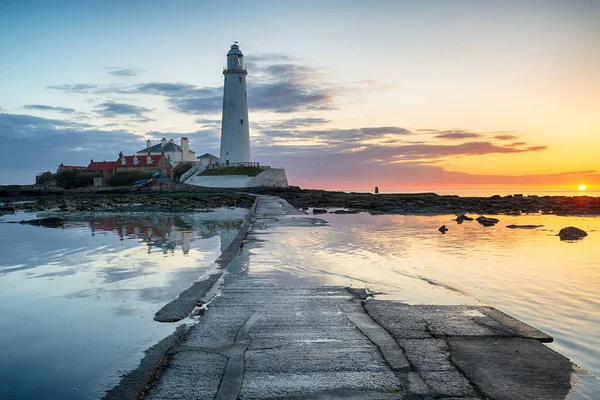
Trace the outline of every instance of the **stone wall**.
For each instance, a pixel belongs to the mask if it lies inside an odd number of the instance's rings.
[[[286,174],[284,169],[276,168],[270,168],[264,170],[258,175],[254,177],[248,182],[247,187],[283,187],[285,188],[289,187]]]
[[[187,179],[184,183],[197,186],[209,187],[232,188],[259,187],[288,187],[287,177],[284,169],[269,168],[262,171],[261,173],[254,177],[242,175],[200,176],[196,175]]]
[[[242,175],[232,175],[210,176],[196,176],[189,177],[184,183],[198,186],[209,187],[232,188],[242,188],[247,187],[247,183],[253,178],[248,176]]]

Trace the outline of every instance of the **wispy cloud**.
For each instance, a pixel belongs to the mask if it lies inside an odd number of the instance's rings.
[[[335,99],[339,91],[332,86],[318,69],[299,63],[299,59],[279,54],[268,54],[251,58],[247,64],[251,78],[248,82],[248,96],[250,110],[278,113],[285,113],[328,110],[336,109]],[[223,87],[199,87],[188,83],[166,82],[149,82],[132,85],[116,85],[68,84],[49,86],[50,89],[59,90],[70,93],[149,95],[163,96],[174,111],[186,114],[214,114],[220,112],[222,108]],[[134,70],[123,69],[109,72],[122,76],[133,76]]]
[[[450,130],[448,131],[439,131],[435,134],[434,138],[447,139],[457,139],[478,138],[482,136],[482,135],[478,133],[461,130]]]
[[[45,111],[52,111],[66,114],[70,114],[75,113],[75,109],[72,108],[60,107],[51,106],[47,105],[32,104],[28,105],[24,105],[23,108],[30,110]]]
[[[496,135],[492,137],[495,139],[505,141],[518,139],[518,136],[511,134],[499,134],[501,135]]]
[[[221,123],[221,119],[219,118],[198,118],[200,119],[196,119],[195,121],[197,124],[208,125],[220,125]]]
[[[109,74],[114,76],[121,77],[132,77],[137,76],[146,71],[142,69],[135,69],[131,68],[125,69],[112,68],[108,68],[109,70]]]
[[[112,102],[105,102],[94,107],[97,113],[102,116],[108,118],[113,118],[123,116],[136,117],[138,122],[145,122],[154,121],[147,117],[143,114],[154,110],[148,108],[129,104]]]
[[[90,93],[94,91],[94,89],[98,88],[98,85],[92,84],[62,84],[60,85],[55,85],[46,87],[49,89],[72,93]]]

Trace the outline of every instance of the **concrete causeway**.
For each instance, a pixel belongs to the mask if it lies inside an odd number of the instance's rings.
[[[231,260],[224,273],[220,292],[209,304],[206,312],[167,352],[166,364],[154,383],[144,390],[146,399],[461,399],[564,399],[569,391],[572,368],[570,361],[541,343],[551,341],[549,336],[491,307],[473,306],[413,306],[391,301],[367,300],[357,291],[341,287],[277,284],[269,276],[247,271],[253,245],[268,249],[270,225],[311,226],[320,223],[277,197],[259,195],[251,227],[239,254]]]

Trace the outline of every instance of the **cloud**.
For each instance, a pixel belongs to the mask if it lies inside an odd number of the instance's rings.
[[[477,138],[482,136],[481,134],[462,130],[450,130],[448,131],[441,131],[434,136],[435,138],[446,139],[460,139],[473,138]]]
[[[283,78],[280,82],[256,84],[249,84],[248,92],[249,94],[249,108],[255,110],[280,113],[286,113],[321,110],[332,110],[337,108],[333,104],[333,91],[326,89]]]
[[[102,116],[108,118],[113,118],[121,116],[125,116],[136,117],[136,121],[141,122],[148,122],[153,120],[144,116],[143,113],[154,111],[151,109],[134,105],[122,103],[109,102],[105,102],[94,107],[97,113]]]
[[[249,56],[245,57],[245,64],[247,68],[252,68],[258,65],[266,63],[268,64],[278,62],[296,62],[302,59],[298,57],[277,53],[264,53],[262,54],[256,54]]]
[[[213,118],[200,118],[195,120],[196,123],[204,125],[220,125],[221,123],[221,119]]]
[[[272,121],[253,123],[253,127],[257,127],[258,128],[262,127],[274,130],[295,130],[300,128],[311,127],[317,125],[323,125],[328,124],[331,120],[322,118],[304,117],[302,118],[294,118]]]
[[[543,151],[547,148],[541,145],[527,146],[523,141],[504,145],[485,140],[460,143],[413,142],[413,132],[405,128],[397,126],[363,127],[348,129],[327,128],[328,119],[313,117],[299,117],[280,121],[276,120],[257,123],[251,137],[253,158],[264,165],[285,166],[291,184],[307,187],[322,187],[342,189],[359,189],[385,185],[389,188],[417,187],[440,188],[460,184],[491,183],[506,184],[522,182],[560,184],[576,178],[591,184],[600,181],[600,175],[594,171],[577,171],[561,175],[545,175],[520,177],[477,175],[448,171],[441,165],[447,158],[493,154],[514,154]],[[87,124],[67,120],[43,118],[29,115],[0,113],[0,139],[5,144],[5,157],[0,158],[0,180],[3,184],[33,182],[35,174],[47,170],[55,170],[59,164],[86,165],[91,160],[115,160],[119,151],[132,154],[145,146],[143,138],[123,129],[108,130]],[[199,119],[205,126],[194,132],[174,132],[152,131],[146,134],[152,139],[188,137],[194,151],[218,154],[220,138],[219,119]],[[123,107],[116,102],[109,108],[118,115],[148,112],[144,109]]]
[[[89,128],[91,125],[78,123],[65,120],[43,118],[25,114],[17,114],[3,113],[0,117],[0,134],[7,132],[16,132],[17,129],[21,129],[27,127],[31,127],[31,129],[43,128],[44,129],[58,127],[76,127],[82,129]]]
[[[280,113],[287,113],[314,110],[327,110],[334,109],[333,102],[334,95],[333,91],[305,81],[302,73],[305,69],[301,67],[294,69],[287,66],[278,66],[274,65],[264,69],[257,81],[248,80],[248,104],[250,110]],[[222,109],[223,99],[223,87],[197,87],[193,85],[183,83],[153,82],[139,84],[127,90],[128,93],[135,93],[165,96],[172,109],[180,113],[193,114],[219,113]],[[124,92],[120,89],[119,94]]]
[[[49,86],[46,88],[50,89],[57,90],[69,93],[90,93],[94,91],[94,89],[98,88],[98,85],[92,84],[63,84],[59,85]]]
[[[501,135],[497,135],[493,136],[494,139],[499,140],[505,141],[518,139],[518,136],[511,134],[499,134]]]
[[[142,69],[123,69],[109,68],[109,74],[119,77],[134,77],[146,71]]]
[[[47,105],[32,104],[28,105],[24,105],[23,108],[30,110],[47,111],[53,111],[61,113],[70,114],[74,113],[75,109],[71,108],[59,107],[49,106]]]
[[[518,185],[553,185],[572,184],[574,180],[580,180],[592,184],[600,184],[600,174],[596,171],[587,171],[567,172],[563,174],[514,176],[508,175],[488,175],[450,171],[439,163],[448,157],[493,154],[513,154],[544,150],[542,146],[510,150],[490,143],[474,142],[466,145],[452,145],[412,144],[388,147],[384,146],[372,146],[354,151],[341,151],[345,148],[337,144],[333,146],[298,147],[285,145],[262,145],[253,147],[253,157],[265,165],[285,167],[290,184],[308,188],[323,188],[347,190],[363,190],[379,186],[382,190],[421,189],[425,190],[440,189],[456,189],[463,185],[479,184]],[[357,146],[346,146],[346,150],[350,149]]]
[[[249,77],[247,82],[248,104],[250,110],[278,113],[329,110],[336,109],[335,98],[341,90],[332,87],[322,70],[298,63],[299,59],[279,54],[265,54],[251,58],[247,64],[249,71]],[[134,85],[108,85],[102,86],[87,84],[67,84],[51,86],[47,88],[72,93],[79,93],[147,95],[163,96],[172,109],[180,113],[189,114],[216,114],[222,110],[223,94],[223,87],[199,87],[187,83],[167,82],[148,82]],[[122,76],[130,76],[131,70],[112,70]]]
[[[115,160],[120,150],[137,149],[143,141],[133,133],[123,130],[116,130],[110,131],[95,127],[88,124],[62,120],[44,118],[28,115],[0,113],[0,140],[3,144],[3,157],[0,157],[0,182],[5,184],[12,183],[33,183],[36,174],[47,170],[55,171],[58,165],[62,163],[74,165],[87,165],[90,159],[104,160]]]

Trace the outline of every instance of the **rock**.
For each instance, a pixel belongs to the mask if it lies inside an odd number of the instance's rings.
[[[443,234],[445,234],[448,230],[448,228],[444,225],[442,225],[438,230]]]
[[[23,220],[18,223],[23,224],[36,226],[51,227],[61,227],[63,226],[65,221],[61,218],[54,217],[50,217],[48,218],[44,218],[32,220]]]
[[[12,206],[8,206],[8,205],[0,208],[0,212],[7,213],[15,213],[16,211],[16,209]]]
[[[512,229],[536,229],[544,226],[542,225],[518,225],[512,224],[505,227]]]
[[[332,213],[337,214],[357,214],[361,212],[358,210],[337,210],[332,212]],[[313,212],[314,214],[314,209]]]
[[[568,227],[561,229],[558,235],[559,236],[561,240],[577,240],[582,238],[588,235],[584,230],[574,227]]]
[[[313,214],[322,214],[327,213],[327,210],[323,209],[314,208],[312,211]]]
[[[468,215],[462,214],[458,216],[457,217],[455,220],[458,224],[462,224],[465,221],[473,221],[473,218],[466,216]]]
[[[482,225],[487,227],[488,226],[493,226],[499,222],[499,220],[495,218],[489,218],[484,216],[480,216],[475,220],[478,222]]]

